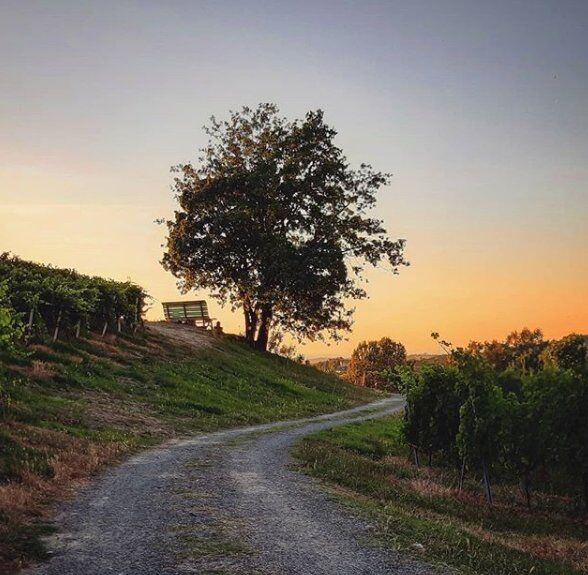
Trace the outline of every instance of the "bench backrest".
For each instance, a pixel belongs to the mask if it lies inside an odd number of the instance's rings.
[[[196,319],[209,319],[209,315],[206,301],[201,300],[199,301],[175,302],[162,302],[165,318],[167,320]]]

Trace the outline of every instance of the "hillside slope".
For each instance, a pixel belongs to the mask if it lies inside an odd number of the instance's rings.
[[[183,327],[174,328],[173,339],[164,334],[169,327],[155,325],[136,337],[93,337],[70,343],[31,346],[29,356],[17,361],[4,359],[0,362],[1,394],[0,441],[0,570],[18,567],[45,554],[40,538],[47,530],[46,522],[53,502],[71,493],[77,484],[134,449],[158,443],[168,438],[200,431],[293,418],[343,409],[374,399],[374,392],[354,387],[316,370],[270,354],[261,354],[230,338],[216,340]]]

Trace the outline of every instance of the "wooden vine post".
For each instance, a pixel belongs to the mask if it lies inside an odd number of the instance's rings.
[[[487,464],[485,459],[483,457],[482,462],[482,467],[484,486],[487,501],[489,505],[493,505],[493,500],[491,487],[488,469]]]
[[[35,310],[35,306],[33,305],[30,310],[28,319],[27,326],[24,339],[25,345],[27,345],[32,335],[33,320],[34,318]]]
[[[420,464],[419,451],[418,446],[414,445],[410,446],[412,447],[413,454],[415,466],[418,468],[420,468]]]
[[[462,463],[460,472],[459,483],[458,492],[461,493],[464,483],[466,472],[466,459],[464,456],[462,459]]]
[[[59,330],[60,325],[62,316],[62,308],[59,309],[59,310],[56,324],[53,337],[53,342],[56,342],[58,338]]]
[[[489,505],[493,505],[493,501],[490,480],[488,468],[487,463],[485,457],[481,456],[481,462],[483,478],[484,488],[487,501]],[[472,401],[472,406],[474,418],[477,423],[478,419],[475,402]]]

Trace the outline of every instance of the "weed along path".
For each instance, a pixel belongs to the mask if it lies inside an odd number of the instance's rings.
[[[346,411],[296,421],[268,424],[201,435],[187,440],[174,441],[136,456],[104,475],[63,508],[57,520],[58,533],[48,541],[52,559],[31,571],[37,575],[155,575],[188,573],[285,574],[421,574],[433,572],[428,567],[404,560],[371,542],[369,525],[343,509],[336,501],[325,493],[317,481],[297,473],[290,464],[289,448],[303,435],[337,425],[386,415],[403,407],[403,400],[397,396]]]

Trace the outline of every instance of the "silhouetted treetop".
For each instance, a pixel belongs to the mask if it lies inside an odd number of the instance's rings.
[[[270,325],[302,338],[339,337],[340,331],[350,329],[352,310],[346,309],[345,300],[365,298],[367,294],[360,284],[365,265],[386,261],[394,273],[406,263],[403,257],[404,241],[389,238],[380,220],[368,216],[367,212],[375,205],[377,190],[388,182],[389,175],[374,171],[367,163],[352,169],[342,151],[333,142],[337,132],[327,125],[320,110],[308,112],[303,119],[290,121],[281,116],[274,104],[260,104],[256,109],[244,108],[222,121],[212,118],[206,131],[210,139],[196,166],[190,163],[176,166],[174,186],[179,206],[173,219],[167,222],[169,234],[162,265],[177,277],[181,290],[206,289],[223,304],[242,308],[245,316],[245,334],[248,341],[266,350]]]

